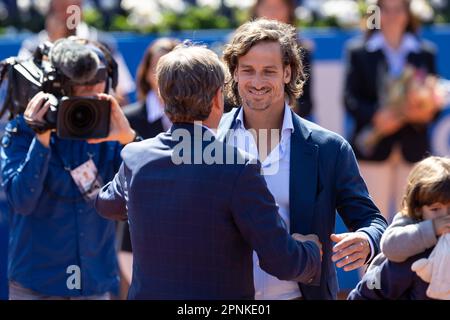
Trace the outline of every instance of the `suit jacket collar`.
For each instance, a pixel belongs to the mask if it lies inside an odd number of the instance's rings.
[[[318,187],[318,156],[319,146],[311,140],[312,131],[307,121],[302,119],[293,112],[293,117],[294,131],[291,137],[290,170],[289,192],[290,214],[290,232],[305,234],[311,233],[313,229],[314,208]]]
[[[374,51],[368,51],[370,59],[374,64],[378,66],[377,72],[382,73],[388,73],[388,65],[386,57],[382,49],[378,49]],[[406,59],[406,63],[416,67],[422,67],[423,61],[423,46],[421,45],[419,51],[412,51],[407,54]]]
[[[143,100],[143,101],[139,103],[139,118],[144,119],[145,119],[146,122],[148,117],[147,109],[147,105],[146,100]]]
[[[211,129],[203,125],[197,123],[183,122],[176,122],[178,123],[173,123],[170,129],[169,130],[171,134],[172,134],[174,130],[181,129],[187,130],[188,131],[194,135],[195,136],[191,136],[197,138],[195,135],[197,132],[202,133],[202,136],[198,138],[203,139],[203,136],[206,131],[210,132],[212,137],[210,140],[209,140],[205,142],[209,142],[215,140],[216,140],[217,134]]]
[[[411,33],[408,32],[404,34],[398,51],[409,52],[413,52],[417,53],[420,52],[420,48],[421,44],[417,37]],[[378,31],[369,38],[366,42],[366,50],[370,52],[374,52],[378,50],[390,50],[390,48],[387,44],[385,39],[382,33]]]

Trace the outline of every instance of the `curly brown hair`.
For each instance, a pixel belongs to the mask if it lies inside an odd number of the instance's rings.
[[[450,158],[432,156],[425,159],[416,164],[409,175],[405,194],[402,203],[402,214],[417,220],[423,220],[421,209],[424,205],[430,205],[437,202],[444,203],[450,203]]]
[[[285,85],[285,93],[291,106],[295,105],[297,99],[303,92],[303,86],[306,78],[300,56],[296,33],[296,29],[292,26],[278,21],[261,18],[245,23],[237,29],[230,43],[225,46],[223,58],[229,70],[229,74],[225,84],[225,90],[226,96],[230,103],[234,105],[241,105],[242,102],[238,92],[238,84],[233,77],[238,66],[239,57],[246,55],[253,46],[261,42],[278,42],[280,46],[282,54],[282,62],[285,67],[290,65],[291,71],[291,79],[289,83]]]

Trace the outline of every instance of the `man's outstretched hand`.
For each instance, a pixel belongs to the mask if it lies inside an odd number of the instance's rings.
[[[332,257],[332,261],[335,262],[337,267],[342,268],[346,271],[351,271],[359,268],[364,265],[367,259],[371,252],[369,241],[367,235],[361,232],[352,232],[350,233],[333,234],[329,237],[332,241],[337,243],[333,248],[334,253]]]

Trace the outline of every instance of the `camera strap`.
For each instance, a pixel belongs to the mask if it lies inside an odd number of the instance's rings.
[[[56,148],[52,154],[55,154],[61,161],[64,167],[64,170],[68,172],[77,186],[81,194],[81,197],[67,197],[59,195],[54,192],[46,185],[45,188],[49,195],[61,201],[73,203],[77,202],[83,199],[88,202],[94,201],[103,184],[103,180],[100,175],[94,161],[95,154],[92,149],[93,147],[89,144],[89,151],[87,151],[88,160],[74,168]]]

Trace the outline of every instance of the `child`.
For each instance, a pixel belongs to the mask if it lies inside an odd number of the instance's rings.
[[[423,221],[419,221],[420,213],[420,207],[417,201],[421,201],[424,206],[424,210],[435,212],[441,210],[445,211],[445,206],[449,199],[450,186],[448,181],[448,177],[450,168],[450,159],[441,157],[430,157],[420,162],[411,172],[409,178],[405,196],[404,197],[401,212],[397,213],[392,223],[387,229],[383,235],[381,241],[381,249],[386,258],[394,262],[403,262],[409,258],[426,250],[427,249],[436,246],[437,238],[443,234],[450,232],[450,215],[443,214],[433,219],[423,219]],[[442,190],[438,192],[430,189],[438,181],[442,181]]]
[[[384,236],[384,248],[389,247],[388,253],[383,252],[388,259],[379,256],[374,259],[378,265],[372,265],[357,286],[350,294],[348,299],[352,300],[367,299],[429,299],[427,292],[428,284],[421,279],[410,267],[418,260],[429,256],[437,242],[437,238],[450,232],[450,159],[439,157],[430,157],[416,164],[409,176],[401,212],[397,214],[393,224],[389,227]],[[447,271],[444,275],[448,281],[450,271]],[[392,255],[396,261],[391,260]]]

